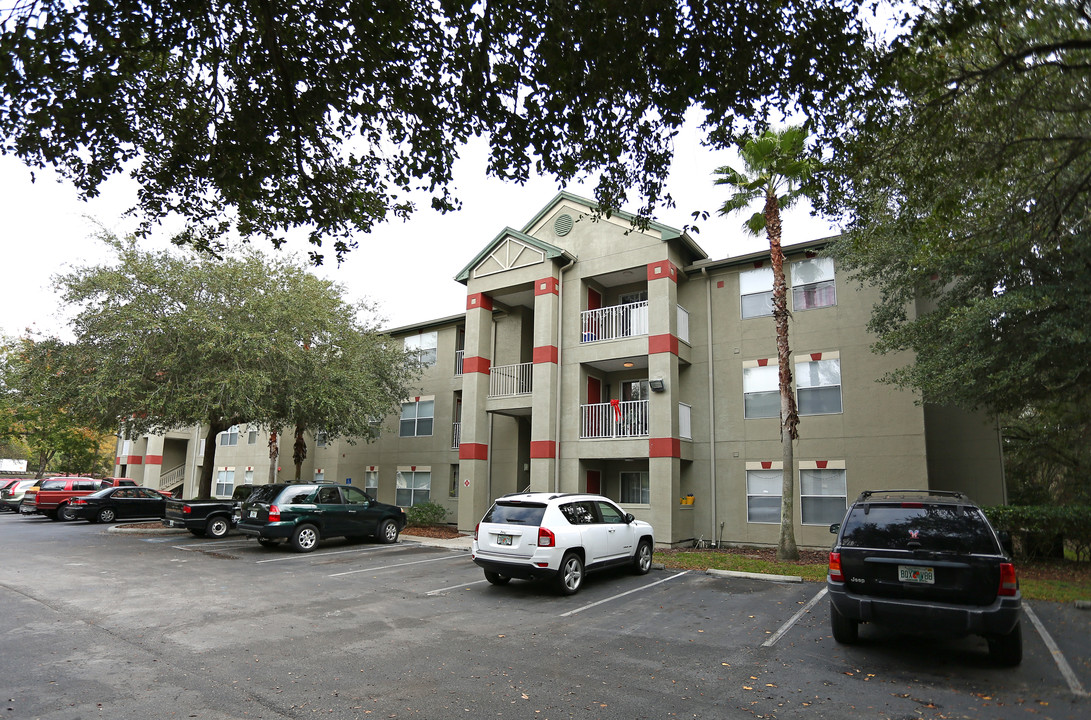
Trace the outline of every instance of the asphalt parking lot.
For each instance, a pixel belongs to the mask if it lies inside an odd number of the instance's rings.
[[[832,641],[822,585],[715,577],[701,573],[657,570],[642,578],[617,571],[592,577],[578,595],[560,598],[542,585],[516,581],[504,587],[489,586],[466,552],[427,546],[407,536],[394,546],[330,541],[310,555],[266,549],[235,534],[217,542],[179,533],[147,536],[109,533],[104,526],[0,515],[0,695],[0,717],[23,718],[632,718],[819,717],[868,718],[1088,718],[1091,714],[1091,613],[1048,603],[1032,602],[1023,622],[1025,661],[1014,670],[992,667],[981,638],[947,641],[862,627],[860,644],[846,648]]]

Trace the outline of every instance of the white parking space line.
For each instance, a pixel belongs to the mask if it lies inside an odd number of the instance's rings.
[[[350,553],[380,552],[374,548],[365,548],[367,547],[349,550],[325,552],[326,553],[302,553],[256,561],[256,564],[260,564],[283,561],[309,559],[320,557]],[[392,550],[398,548],[390,547],[388,549]]]
[[[429,596],[433,596],[441,594],[445,592],[487,582],[487,580],[478,580],[464,583],[426,592],[425,595]]]
[[[363,568],[329,575],[329,577],[340,577],[353,574],[368,572],[375,572],[395,568],[413,565],[447,560],[464,558],[464,554],[452,554],[450,556],[398,563],[388,565],[376,566],[369,568]]]
[[[1022,607],[1033,624],[1052,655],[1062,675],[1065,679],[1073,695],[1081,697],[1087,697],[1088,693],[1083,687],[1079,680],[1053,639],[1030,606],[1024,601]]]
[[[771,647],[777,643],[791,628],[827,594],[828,589],[824,586],[814,597],[787,621],[769,638],[762,645],[762,647]]]
[[[181,550],[196,551],[201,551],[207,548],[223,549],[228,548],[242,548],[249,544],[245,541],[239,541],[202,542],[195,542],[184,545],[173,545],[172,548]]]
[[[603,604],[609,602],[611,602],[625,596],[642,591],[677,578],[688,573],[690,571],[684,571],[672,576],[626,592],[615,595],[610,597],[581,607],[560,615],[560,617],[568,617]]]

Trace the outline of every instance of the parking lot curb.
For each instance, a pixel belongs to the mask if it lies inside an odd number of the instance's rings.
[[[709,568],[705,570],[706,574],[721,577],[744,578],[777,582],[795,582],[802,583],[804,579],[800,576],[794,576],[754,573],[739,571],[729,571]]]
[[[1074,604],[1077,609],[1086,610],[1091,610],[1091,600],[1075,600]]]
[[[130,525],[123,524],[119,525],[112,525],[106,531],[110,533],[127,534],[144,534],[153,535],[186,533],[187,531],[183,529],[167,528],[168,527],[158,528],[149,528],[131,527]]]

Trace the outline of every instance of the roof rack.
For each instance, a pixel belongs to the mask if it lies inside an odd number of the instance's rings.
[[[966,494],[960,491],[950,491],[923,489],[894,489],[890,490],[871,490],[861,492],[857,499],[857,502],[865,501],[875,495],[882,494],[892,495],[901,494],[923,494],[931,496],[950,497],[972,502]]]

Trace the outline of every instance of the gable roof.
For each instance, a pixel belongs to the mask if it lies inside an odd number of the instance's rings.
[[[503,230],[488,244],[455,276],[455,280],[464,284],[468,282],[471,270],[475,267],[505,241],[510,238],[532,247],[544,253],[546,259],[561,257],[570,261],[576,259],[568,251],[532,237],[524,232],[508,227]]]

